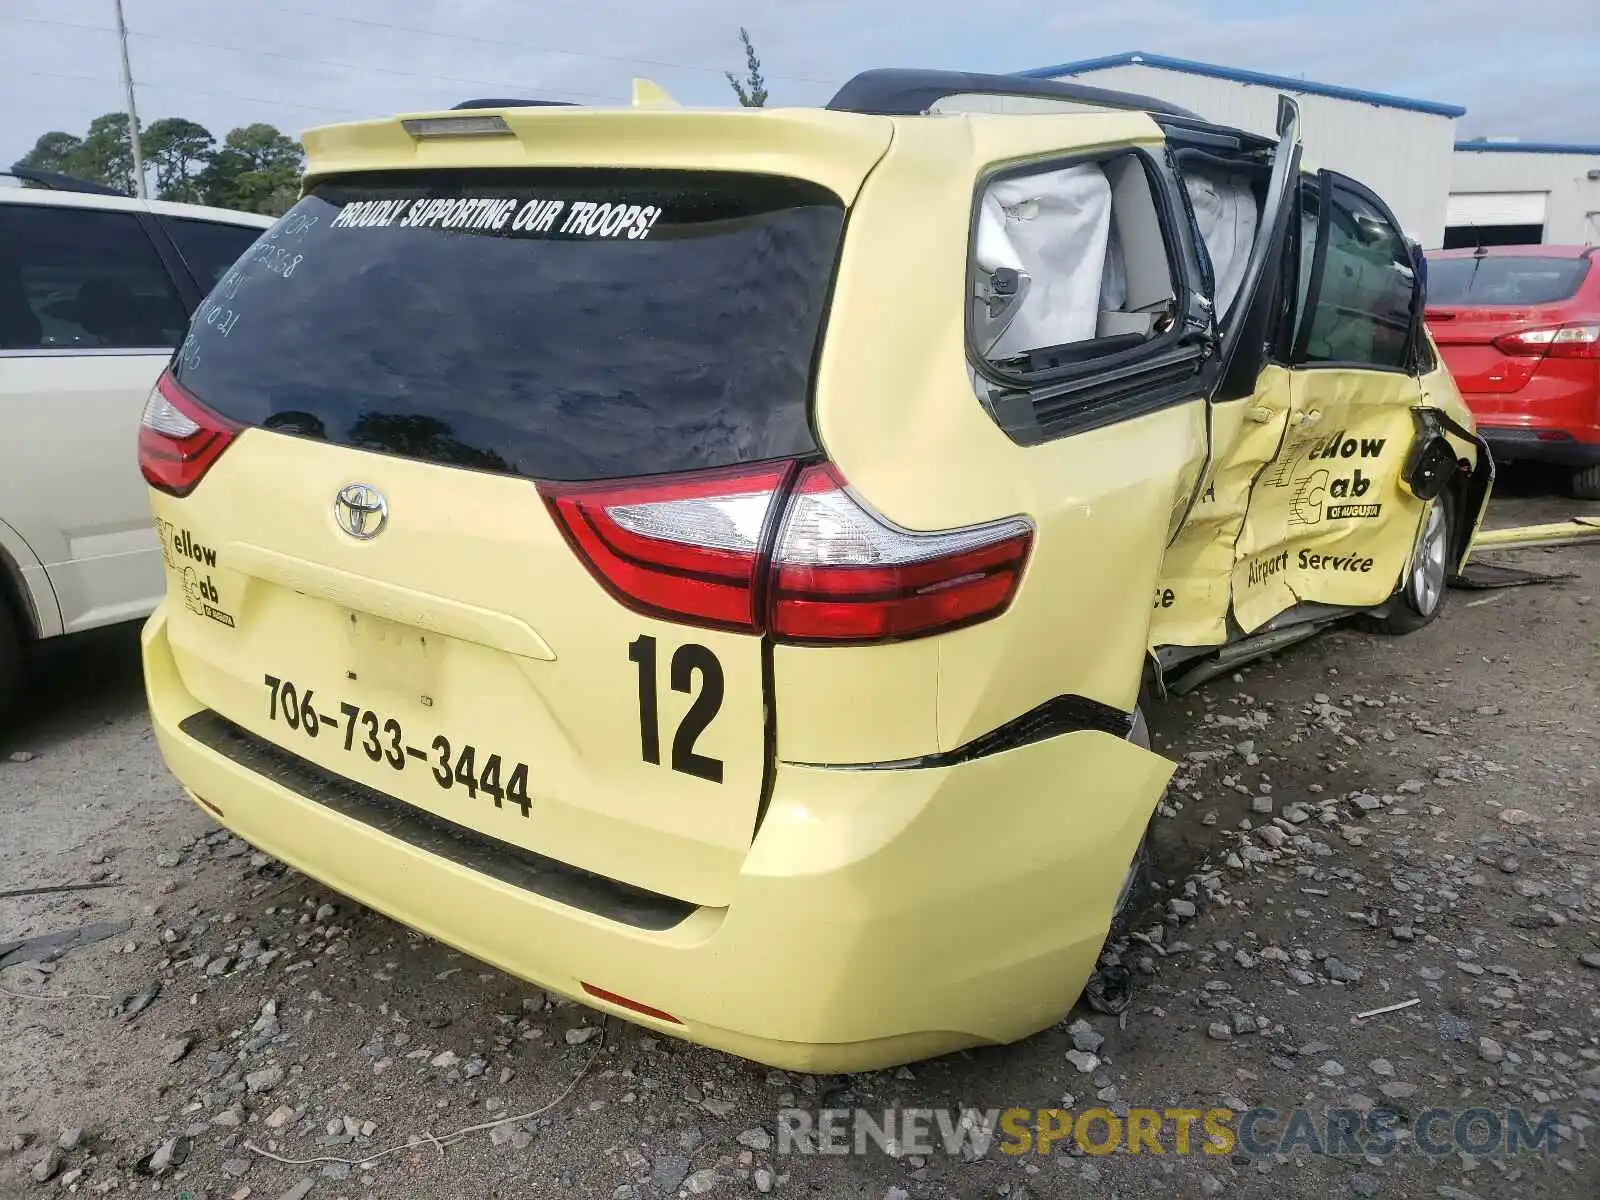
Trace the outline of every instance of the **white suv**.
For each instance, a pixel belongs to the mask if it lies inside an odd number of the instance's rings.
[[[86,183],[37,172],[14,171],[0,181],[0,714],[16,691],[27,645],[36,640],[147,617],[163,593],[162,556],[135,450],[140,416],[147,397],[202,298],[271,222],[269,217],[206,207],[129,198]],[[4,186],[22,177],[43,187]]]

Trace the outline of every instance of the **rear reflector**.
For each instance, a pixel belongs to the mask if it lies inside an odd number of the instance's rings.
[[[195,800],[206,809],[219,817],[225,817],[225,813],[217,806],[205,798],[194,794]]]
[[[679,1019],[664,1011],[598,987],[583,981],[581,985],[585,993],[605,1002],[650,1017],[675,1024],[683,1024]]]
[[[1503,353],[1513,356],[1527,356],[1572,359],[1587,359],[1600,358],[1600,324],[1573,324],[1563,326],[1519,331],[1493,339],[1492,344]]]
[[[828,463],[805,467],[785,462],[620,483],[539,485],[547,504],[581,559],[614,597],[636,611],[674,621],[752,633],[770,632],[778,642],[840,644],[884,642],[941,632],[996,616],[1011,604],[1031,547],[1033,525],[1022,518],[929,533],[902,530],[871,511]]]
[[[242,427],[206,408],[174,379],[169,371],[164,371],[150,394],[141,419],[138,443],[140,469],[149,484],[159,490],[181,498],[193,490]]]

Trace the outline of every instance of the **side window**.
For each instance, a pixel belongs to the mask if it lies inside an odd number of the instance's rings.
[[[195,219],[162,217],[162,225],[173,241],[191,272],[204,290],[212,288],[265,230],[258,227]]]
[[[1219,323],[1227,320],[1244,282],[1250,255],[1256,241],[1270,168],[1264,167],[1251,171],[1242,165],[1211,162],[1208,156],[1192,152],[1178,152],[1182,180],[1195,221],[1200,247],[1209,262],[1215,309]]]
[[[134,214],[64,207],[0,203],[0,349],[146,349],[174,347],[180,342],[189,319],[162,261]]]
[[[972,332],[976,350],[995,367],[1024,374],[1050,371],[1140,346],[1172,328],[1177,312],[1175,278],[1149,177],[1139,156],[1126,152],[1107,160],[1002,176],[987,183],[979,199],[973,243],[972,284]]]
[[[1403,370],[1411,364],[1409,344],[1413,329],[1413,304],[1418,285],[1407,241],[1383,213],[1361,195],[1325,178],[1321,181],[1306,180],[1302,187],[1299,317],[1295,361],[1303,364],[1332,363]]]

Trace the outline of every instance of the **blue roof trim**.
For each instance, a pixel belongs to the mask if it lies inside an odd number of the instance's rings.
[[[1280,76],[1137,51],[1128,52],[1015,72],[1024,77],[1048,78],[1129,65],[1142,65],[1243,83],[1453,118],[1462,117],[1467,110],[1463,107]]]
[[[1546,154],[1560,154],[1600,156],[1600,144],[1575,144],[1532,142],[1497,142],[1468,140],[1456,142],[1454,148],[1458,151],[1481,152]]]

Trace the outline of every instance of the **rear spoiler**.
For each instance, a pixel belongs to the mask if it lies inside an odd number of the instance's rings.
[[[451,111],[505,108],[540,107],[582,107],[575,102],[547,99],[476,98],[463,101],[453,106]],[[648,107],[676,108],[680,107],[671,95],[652,81],[636,77],[632,82],[631,106],[635,108]]]
[[[574,102],[542,99],[515,99],[486,98],[466,100],[452,106],[452,111],[463,110],[508,108],[521,107],[578,107]]]
[[[844,84],[827,105],[828,110],[891,116],[925,115],[939,100],[959,95],[979,95],[1054,100],[1092,106],[1199,120],[1195,113],[1152,97],[1056,80],[967,72],[885,68],[863,71]]]

